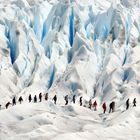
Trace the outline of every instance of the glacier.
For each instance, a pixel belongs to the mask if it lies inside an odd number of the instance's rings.
[[[3,139],[20,139],[20,135],[17,135],[18,131],[16,130],[17,122],[24,121],[20,124],[26,124],[23,128],[21,126],[19,131],[27,131],[28,124],[28,120],[32,119],[30,127],[31,134],[38,133],[37,131],[45,131],[49,128],[42,128],[43,123],[50,125],[51,133],[45,134],[41,139],[60,139],[64,135],[65,140],[74,138],[80,140],[80,135],[82,134],[85,140],[92,139],[92,136],[98,137],[100,132],[104,134],[98,139],[109,139],[109,132],[111,125],[114,130],[123,126],[122,130],[127,130],[127,126],[136,126],[137,130],[132,131],[129,127],[129,131],[132,135],[128,136],[128,139],[138,139],[139,135],[138,133],[139,127],[136,123],[139,122],[139,107],[133,110],[132,108],[127,112],[122,112],[126,99],[136,97],[140,100],[140,23],[140,0],[51,0],[0,0],[0,84],[0,103],[2,106],[2,111],[0,111],[0,127],[8,131],[3,133],[0,129],[0,135]],[[86,106],[89,99],[97,100],[99,106],[104,102],[116,101],[118,110],[112,115],[104,116],[95,112],[91,112],[85,108],[81,108],[81,112],[79,106],[71,104],[66,107],[53,105],[51,100],[48,104],[40,103],[36,111],[33,104],[29,105],[25,103],[28,112],[20,110],[20,105],[10,108],[6,111],[3,105],[15,96],[24,96],[26,101],[29,94],[38,95],[41,91],[44,95],[47,91],[51,99],[56,93],[59,99],[58,105],[64,105],[63,97],[68,94],[70,101],[75,94],[77,98],[77,105],[79,97],[83,95],[83,100]],[[76,127],[75,134],[72,126],[64,131],[59,125],[56,120],[53,127],[53,118],[57,112],[60,116],[55,117],[65,126],[65,120],[70,120]],[[94,121],[101,131],[91,133],[90,128],[94,129]],[[123,139],[129,134],[123,135],[119,130],[120,137],[114,135],[113,139]],[[46,120],[43,115],[39,115],[40,111],[43,114],[49,113],[50,120]],[[72,116],[76,117],[76,115],[83,121],[81,125],[78,119],[73,119]],[[38,114],[39,118],[35,117],[29,118],[32,114]],[[26,136],[22,139],[30,139],[30,135],[22,134]],[[136,120],[135,123],[126,115],[129,115]],[[8,116],[10,124],[7,122],[4,116]],[[104,129],[100,126],[106,127],[107,135],[104,133]],[[126,122],[122,122],[123,115],[126,117]],[[88,115],[95,115],[93,121]],[[84,118],[84,112],[87,112],[87,119]],[[41,128],[35,131],[31,128],[37,128],[37,126]],[[18,110],[23,116],[21,116],[14,110]],[[16,122],[14,126],[9,126],[12,122]],[[12,133],[12,127],[17,131]],[[60,136],[59,135],[59,130],[63,130]],[[80,127],[84,133],[80,134]],[[37,135],[31,139],[39,138]],[[91,121],[92,125],[86,125]],[[52,138],[52,135],[56,135],[56,138]],[[69,139],[66,134],[70,132],[69,136]]]

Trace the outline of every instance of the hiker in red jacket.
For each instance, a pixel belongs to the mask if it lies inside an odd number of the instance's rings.
[[[97,108],[96,109],[97,105],[96,99],[93,104],[94,109],[96,112]]]
[[[104,115],[106,111],[106,103],[104,102],[102,106],[103,110]]]

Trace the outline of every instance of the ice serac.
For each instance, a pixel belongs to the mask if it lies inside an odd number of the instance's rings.
[[[54,13],[53,12],[52,7],[46,0],[42,5],[38,5],[34,7],[32,11],[33,11],[33,26],[34,32],[38,40],[41,42],[46,34],[47,34],[47,29],[48,31],[50,27],[49,23],[50,24],[52,20],[53,19],[48,17],[52,17]],[[52,14],[49,13],[52,12]]]
[[[50,75],[50,80],[48,82],[48,89],[51,88],[52,85],[55,77],[55,65],[52,65]]]
[[[97,15],[96,18],[96,19],[93,24],[94,24],[94,35],[95,37],[93,38],[97,38],[101,40],[105,40],[109,34],[114,24],[114,22],[116,14],[116,9],[113,8],[113,5],[111,5],[111,7],[105,12]]]
[[[78,95],[83,94],[85,94],[91,97],[93,96],[94,86],[96,81],[97,65],[97,61],[95,53],[92,47],[91,46],[92,42],[91,44],[90,39],[87,43],[85,40],[81,35],[77,33],[74,40],[73,47],[71,48],[71,52],[73,55],[71,61],[65,71],[63,77],[59,80],[58,85],[62,87],[66,90],[68,89],[73,93]],[[92,65],[94,67],[89,67]],[[90,82],[90,86],[89,84]]]
[[[71,14],[69,18],[70,22],[69,25],[70,23],[69,28],[69,37],[70,45],[72,46],[73,45],[74,35],[74,11],[72,6],[71,10]]]
[[[16,49],[17,45],[16,43],[17,39],[18,31],[16,33],[15,28],[16,28],[14,22],[12,23],[9,25],[8,24],[9,28],[12,28],[10,29],[12,30],[9,29],[7,32],[9,32],[7,34],[8,42],[8,46],[10,49],[10,53],[12,65],[15,61],[17,56],[17,53],[18,49]]]
[[[42,38],[42,42],[47,39],[49,32],[56,31],[63,31],[63,29],[66,23],[67,18],[66,17],[68,13],[68,8],[69,6],[67,2],[59,1],[61,2],[56,3],[52,6],[51,7],[51,8],[48,15],[43,24]]]

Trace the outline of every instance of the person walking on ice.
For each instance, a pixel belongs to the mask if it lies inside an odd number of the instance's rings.
[[[130,109],[129,108],[129,97],[126,102],[126,110]]]
[[[39,100],[41,103],[42,99],[42,93],[40,93],[39,96]]]
[[[76,95],[73,95],[73,96],[72,100],[75,105],[75,102],[76,98],[75,100]]]
[[[90,99],[89,102],[89,107],[91,110],[92,106],[92,99]]]
[[[55,105],[57,101],[57,96],[56,95],[53,97],[54,103]]]
[[[32,99],[31,94],[30,94],[28,98],[29,102],[30,103]]]
[[[133,103],[133,107],[136,107],[136,98],[134,98]]]
[[[18,100],[20,103],[21,104],[23,100],[22,96],[20,96]]]
[[[65,101],[65,105],[69,104],[68,103],[68,95],[67,95],[64,97]]]
[[[109,107],[110,109],[109,108],[109,112],[110,114],[112,110],[113,113],[115,110],[115,102],[114,101],[110,103]]]
[[[45,99],[47,102],[48,98],[48,93],[46,93],[45,95]]]
[[[7,110],[8,108],[11,103],[9,101],[8,104],[7,102],[5,106],[6,108]]]
[[[34,103],[37,103],[37,96],[35,94],[34,99]]]
[[[103,110],[104,115],[106,111],[106,103],[104,102],[102,106]]]
[[[16,105],[16,100],[15,96],[12,100],[12,104],[13,106]]]
[[[94,109],[96,112],[97,108],[97,104],[96,99],[93,104]]]
[[[82,95],[80,98],[80,106],[82,106]]]

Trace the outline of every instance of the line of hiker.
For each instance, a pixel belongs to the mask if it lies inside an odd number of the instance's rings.
[[[97,101],[95,100],[92,104],[92,99],[90,99],[89,102],[89,108],[92,109],[92,106],[96,112],[97,109]],[[115,103],[113,100],[109,105],[109,113],[116,111],[115,110]],[[102,104],[103,113],[105,113],[107,109],[107,106],[105,102]],[[68,96],[67,94],[64,98],[65,102],[65,105],[68,105]],[[79,99],[80,106],[84,105],[83,104],[83,99],[82,95]],[[129,107],[129,98],[126,102],[126,111]],[[73,95],[72,100],[72,101],[75,105],[76,95]],[[136,107],[136,98],[134,98],[133,101],[133,107]],[[56,104],[57,98],[56,94],[53,99],[55,104]]]
[[[97,109],[97,101],[95,100],[92,104],[92,99],[90,99],[89,102],[89,107],[90,109],[94,108],[95,112]],[[115,103],[113,100],[109,105],[109,113],[116,111],[115,110]],[[102,104],[103,113],[105,113],[107,109],[107,106],[105,102]],[[64,98],[65,102],[65,105],[69,104],[68,103],[68,96],[67,94]],[[82,95],[79,99],[80,105],[81,107],[83,105],[83,101],[81,100],[83,100]],[[129,98],[126,102],[126,111],[129,107]],[[133,101],[133,107],[136,107],[136,98],[134,98]],[[72,99],[72,101],[75,105],[75,100],[76,96],[74,95]],[[56,105],[56,102],[55,103]]]
[[[7,102],[5,106],[6,110],[9,106],[9,105],[13,105],[12,106],[16,105],[17,101],[16,103],[16,97],[14,96],[12,100],[12,102]],[[36,94],[33,98],[30,93],[28,98],[29,102],[29,103],[33,100],[34,103],[37,103],[37,96]],[[39,102],[42,102],[42,96],[43,96],[41,92],[39,95]],[[21,104],[23,101],[23,99],[21,95],[18,100],[19,103]],[[48,93],[46,93],[45,96],[45,100],[48,100]],[[1,106],[0,104],[0,108],[1,110]]]
[[[39,93],[38,99],[36,94],[33,98],[31,95],[32,94],[29,94],[28,99],[29,103],[33,101],[35,103],[37,103],[39,97],[39,102],[43,102],[42,101],[43,96],[42,93]],[[97,103],[96,99],[93,103],[91,98],[89,101],[89,107],[90,109],[94,108],[95,112],[97,109]],[[16,97],[14,96],[12,100],[12,103],[8,102],[6,103],[5,107],[6,109],[10,106],[9,105],[15,106],[13,105],[16,105],[17,101],[16,103]],[[110,113],[115,111],[115,103],[113,100],[109,105],[109,113]],[[104,102],[102,105],[103,113],[106,113],[107,107],[106,103]],[[68,105],[69,101],[69,97],[67,94],[64,98],[65,102],[65,105]],[[130,105],[129,101],[129,97],[126,101],[126,110],[128,110]],[[79,99],[80,106],[83,106],[83,98],[81,95]],[[57,102],[57,95],[55,95],[52,99],[54,102],[55,105]],[[18,99],[18,101],[20,104],[24,101],[21,95]],[[72,100],[72,101],[75,105],[76,98],[76,95],[73,95]],[[133,107],[136,107],[136,98],[134,98],[133,101]],[[47,94],[46,92],[44,100],[45,99],[47,102],[48,98],[48,92]],[[0,104],[0,108],[1,110],[1,106]]]
[[[128,110],[130,105],[129,101],[129,97],[126,102],[126,110]],[[133,103],[133,107],[136,107],[136,98],[134,98]]]

